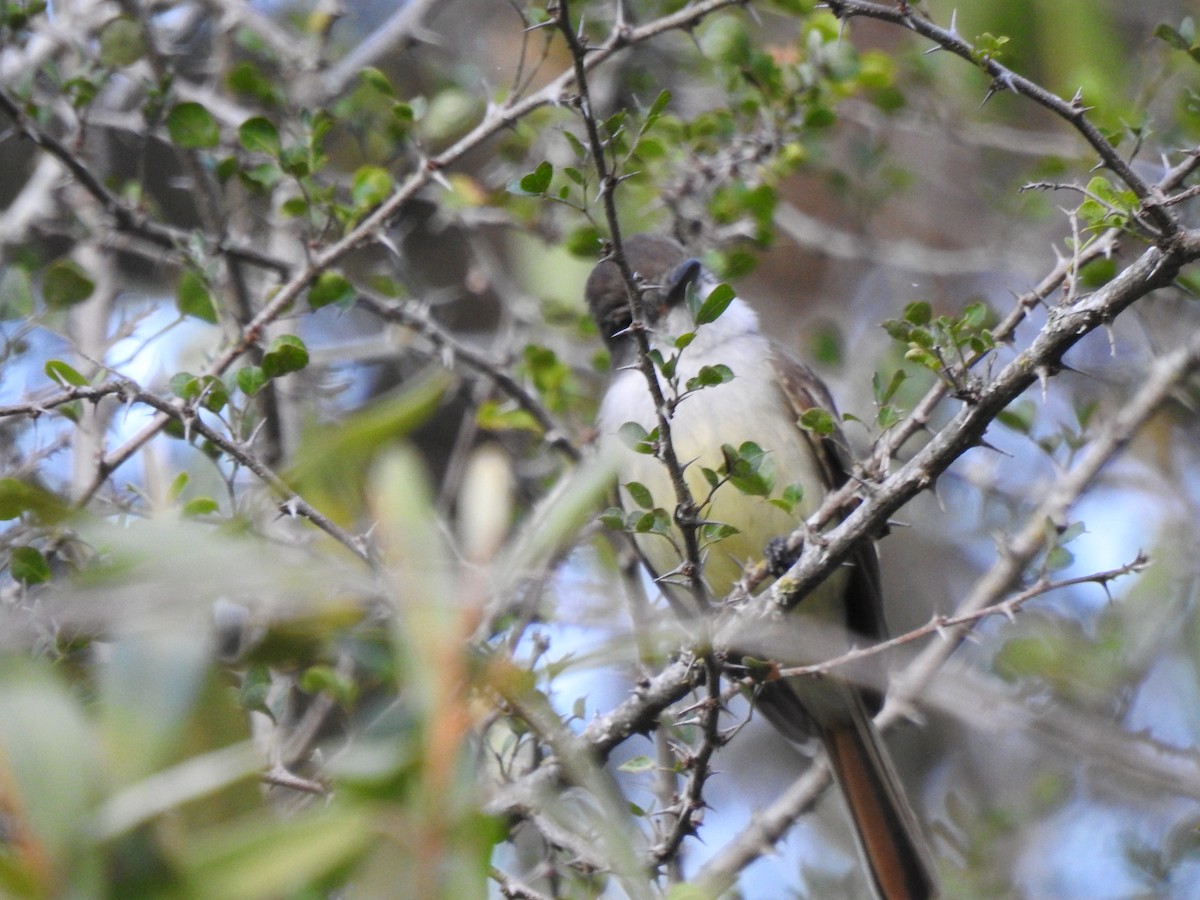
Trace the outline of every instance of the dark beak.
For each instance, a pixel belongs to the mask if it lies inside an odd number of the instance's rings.
[[[671,274],[665,287],[665,297],[667,306],[674,306],[684,300],[688,286],[694,284],[698,279],[702,270],[702,263],[693,257],[682,262]]]

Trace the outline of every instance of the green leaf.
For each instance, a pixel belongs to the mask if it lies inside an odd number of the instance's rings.
[[[663,508],[656,508],[636,517],[632,523],[632,531],[639,534],[669,534],[671,527],[670,517]]]
[[[672,98],[671,92],[666,89],[662,89],[645,115],[648,120],[659,117],[666,108]]]
[[[95,290],[95,284],[85,271],[74,261],[64,258],[54,262],[44,271],[42,287],[43,298],[49,307],[60,309],[76,305],[88,299]]]
[[[13,319],[26,318],[32,314],[34,306],[34,295],[29,270],[22,266],[9,264],[0,273],[0,319]]]
[[[724,444],[721,449],[725,460],[724,471],[729,475],[729,480],[739,492],[753,496],[768,497],[773,490],[773,479],[769,456],[754,442],[745,442],[735,449],[732,445]]]
[[[262,361],[262,370],[267,378],[275,378],[304,369],[308,365],[309,357],[306,345],[299,337],[284,334],[276,338],[270,346]]]
[[[702,325],[713,322],[722,315],[736,296],[734,289],[728,284],[720,283],[707,296],[703,302],[692,308],[693,317],[697,325]],[[696,293],[689,291],[689,304]]]
[[[724,15],[712,18],[703,32],[700,44],[701,49],[705,57],[722,65],[740,67],[749,63],[753,48],[751,37],[745,24],[738,18],[731,15]]]
[[[607,528],[619,531],[624,529],[624,514],[622,510],[616,507],[609,507],[599,517],[600,522]]]
[[[43,554],[36,548],[29,546],[19,546],[12,549],[10,564],[10,573],[13,579],[26,585],[43,583],[49,580],[51,576],[51,571],[48,563]]]
[[[309,292],[309,304],[311,308],[318,309],[328,305],[335,304],[344,309],[348,308],[355,300],[355,291],[350,282],[340,273],[332,271],[325,271],[318,276]]]
[[[62,520],[69,514],[69,508],[59,497],[36,484],[13,478],[2,478],[0,482],[0,520],[11,520],[28,513],[42,523],[53,524]]]
[[[1171,26],[1161,22],[1155,29],[1154,36],[1167,43],[1172,49],[1181,50],[1187,52],[1190,48],[1190,43],[1183,37],[1181,33]]]
[[[175,105],[167,115],[165,124],[172,141],[178,146],[185,149],[205,149],[217,146],[220,140],[220,133],[216,120],[206,107],[197,102],[187,101]]]
[[[270,380],[259,366],[251,365],[238,370],[236,376],[236,382],[239,389],[248,396],[254,396]]]
[[[190,480],[189,474],[185,471],[181,471],[173,480],[168,490],[168,497],[172,500],[178,499],[186,487]]]
[[[219,512],[219,505],[215,500],[209,497],[196,497],[186,502],[182,510],[183,515],[190,518],[214,514]]]
[[[781,499],[788,504],[790,508],[793,508],[802,502],[804,495],[804,487],[802,483],[797,482],[787,486],[782,492]]]
[[[260,152],[275,158],[279,157],[282,149],[280,137],[277,127],[269,120],[261,116],[255,116],[243,122],[238,131],[239,141],[246,150],[252,152]]]
[[[99,36],[99,58],[102,65],[109,68],[123,68],[131,65],[141,59],[145,52],[140,24],[132,18],[121,16],[108,22],[101,30]]]
[[[179,854],[187,879],[184,894],[195,898],[300,896],[305,886],[346,867],[370,847],[382,825],[369,808],[342,806],[330,809],[318,808],[283,821],[274,816],[245,820],[232,826],[226,823],[211,827],[207,833],[185,843]]]
[[[175,374],[169,379],[168,386],[177,397],[184,400],[191,400],[198,396],[200,388],[198,378],[190,372],[182,371]]]
[[[1036,418],[1036,406],[1028,400],[1018,400],[1007,407],[998,414],[997,418],[1000,423],[1017,433],[1027,435],[1032,433]]]
[[[636,506],[643,509],[651,509],[655,506],[652,495],[648,488],[643,484],[639,482],[628,482],[623,485]]]
[[[360,167],[353,175],[351,190],[352,198],[356,207],[360,208],[371,207],[380,203],[390,195],[393,187],[393,181],[389,172],[381,167],[368,165]]]
[[[182,315],[194,317],[210,324],[216,324],[218,320],[215,304],[206,284],[202,277],[191,269],[184,271],[177,289],[176,304],[179,311]]]
[[[932,308],[931,304],[925,301],[917,301],[908,304],[905,308],[903,316],[905,321],[910,324],[916,326],[928,326],[932,319]]]
[[[602,242],[602,236],[599,231],[594,225],[586,224],[573,229],[567,233],[564,239],[564,246],[570,254],[593,261]]]
[[[492,432],[515,431],[528,431],[539,435],[543,430],[541,425],[529,410],[517,406],[508,407],[492,399],[481,404],[476,415],[476,420],[480,428]]]
[[[653,758],[644,755],[640,755],[631,758],[620,764],[618,768],[620,771],[633,774],[639,774],[653,771],[657,768],[657,764]]]
[[[904,370],[900,369],[894,371],[887,385],[883,386],[878,372],[872,377],[876,403],[882,405],[889,403],[902,385],[907,380],[908,376]]]
[[[98,784],[107,780],[99,765],[102,753],[78,692],[66,685],[66,673],[14,652],[7,654],[0,669],[0,745],[4,749],[5,796],[20,799],[20,832],[33,842],[39,865],[66,882],[56,890],[49,887],[44,873],[26,890],[10,892],[15,874],[25,868],[15,842],[8,837],[0,869],[4,896],[23,897],[49,896],[71,890],[65,884],[79,884],[80,868],[103,863],[89,854],[80,838],[80,830],[94,812]]]
[[[45,374],[62,386],[85,386],[89,383],[87,379],[70,365],[60,359],[50,359],[45,365]]]
[[[725,523],[713,522],[704,523],[700,528],[700,535],[701,543],[706,546],[713,544],[732,536],[740,533],[739,529],[734,526]]]
[[[197,380],[199,393],[202,397],[202,405],[210,411],[216,413],[221,411],[229,400],[228,389],[222,380],[213,375],[206,375]]]
[[[710,366],[702,366],[697,375],[687,381],[685,388],[689,391],[725,384],[733,380],[734,374],[730,368],[722,363]]]
[[[836,425],[833,415],[827,410],[813,407],[803,412],[799,418],[798,423],[802,429],[823,436],[827,436],[834,433]]]
[[[1095,290],[1112,280],[1117,275],[1117,261],[1111,257],[1101,257],[1090,261],[1082,267],[1079,273],[1081,286],[1089,290]]]
[[[553,177],[553,166],[547,161],[542,160],[537,166],[534,171],[509,184],[508,190],[512,193],[527,196],[540,196],[548,190]]]
[[[395,90],[389,79],[380,69],[373,67],[367,67],[359,71],[359,77],[362,84],[369,86],[383,95],[390,97],[396,97]]]
[[[653,442],[657,440],[657,428],[652,432],[647,432],[645,428],[633,421],[623,423],[618,430],[617,435],[626,446],[640,453],[654,453]]]

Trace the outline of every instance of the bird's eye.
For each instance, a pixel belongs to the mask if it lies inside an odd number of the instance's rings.
[[[617,338],[629,329],[632,323],[632,317],[628,309],[620,309],[607,319],[607,337],[612,340]]]

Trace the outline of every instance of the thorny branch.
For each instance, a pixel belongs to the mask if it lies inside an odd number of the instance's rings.
[[[830,498],[793,538],[801,557],[780,583],[790,593],[801,594],[828,574],[859,540],[875,532],[895,510],[932,484],[959,456],[978,444],[993,418],[1030,386],[1055,374],[1067,349],[1154,290],[1167,285],[1182,266],[1200,258],[1200,235],[1185,229],[1172,210],[1197,194],[1194,187],[1172,195],[1200,164],[1194,153],[1154,185],[1144,181],[1092,124],[1080,99],[1066,101],[976,51],[953,30],[937,27],[903,3],[889,6],[857,0],[829,0],[827,5],[843,20],[863,15],[905,27],[988,72],[996,90],[1012,90],[1048,108],[1081,134],[1107,167],[1135,193],[1156,241],[1104,288],[1069,305],[1051,308],[1049,321],[1029,346],[986,382],[979,378],[960,410],[909,461],[888,476],[892,461],[909,440],[928,431],[934,410],[946,398],[947,386],[939,381],[903,422],[883,435],[862,467],[865,478]],[[613,257],[625,275],[636,310],[641,288],[623,260],[613,191],[616,186],[588,100],[587,74],[625,48],[695,24],[716,9],[743,4],[738,0],[707,0],[637,28],[621,22],[602,45],[586,47],[572,27],[565,0],[556,11],[573,57],[571,67],[533,95],[495,107],[463,138],[410,173],[388,199],[339,240],[317,250],[303,267],[252,248],[208,236],[209,250],[277,273],[285,282],[204,373],[223,375],[323,273],[378,235],[403,206],[462,157],[536,109],[562,101],[574,85],[602,186],[601,195],[614,239]],[[1101,429],[1083,457],[1021,529],[1007,541],[997,562],[953,612],[892,641],[885,648],[935,634],[941,635],[902,673],[880,721],[893,722],[929,685],[972,624],[985,616],[1011,612],[1037,594],[1064,584],[1036,584],[1012,592],[1047,541],[1045,522],[1065,523],[1071,506],[1176,386],[1200,365],[1200,338],[1156,362],[1141,390]],[[543,790],[567,779],[586,784],[597,778],[598,768],[577,768],[579,759],[602,761],[630,735],[654,729],[659,713],[707,681],[709,688],[700,761],[689,779],[676,830],[653,853],[658,861],[675,854],[687,834],[691,812],[700,809],[708,758],[718,745],[719,680],[710,658],[699,666],[689,659],[674,661],[640,685],[630,698],[574,735],[542,723],[555,757],[501,790],[488,806],[491,812],[533,817],[541,805]],[[295,511],[366,559],[361,542],[314,511],[245,448],[211,428],[188,407],[120,381],[66,389],[37,401],[0,407],[0,416],[30,416],[76,401],[118,396],[151,406],[159,413],[152,424],[102,458],[84,504],[113,473],[171,420],[180,421],[256,474]],[[22,133],[59,162],[94,197],[117,228],[172,251],[194,236],[133,211],[114,195],[69,147],[29,121],[11,95],[0,89],[0,106]],[[698,881],[719,890],[786,831],[828,778],[819,764],[704,866]],[[436,346],[490,378],[534,415],[561,452],[575,454],[550,415],[497,365],[460,345],[434,324],[363,293],[360,303],[382,318],[416,328]],[[1055,266],[1033,290],[1019,298],[994,333],[999,342],[1011,341],[1032,307],[1046,304],[1086,261],[1115,251],[1118,233],[1111,232]],[[662,422],[663,454],[678,485],[680,510],[694,508],[669,438],[669,421]],[[816,542],[802,540],[830,522],[855,492],[866,494],[859,508]],[[1108,737],[1129,750],[1116,765],[1145,765],[1130,737]],[[532,890],[500,872],[501,889],[510,896],[537,896]],[[743,600],[764,577],[750,570],[738,598]],[[820,671],[850,661],[840,657],[796,672]],[[699,551],[689,545],[687,556],[699,585]],[[782,600],[782,589],[748,602],[761,605]],[[646,375],[652,392],[659,385],[651,364]],[[1084,580],[1103,580],[1121,573],[1116,569]],[[413,18],[418,21],[430,4],[418,3]],[[963,381],[979,357],[961,366]]]
[[[1084,136],[1105,162],[1136,193],[1159,234],[1158,245],[1145,251],[1106,286],[1066,307],[1052,307],[1048,323],[1025,350],[986,383],[978,378],[959,412],[907,463],[886,477],[891,459],[910,438],[928,429],[933,410],[946,398],[946,383],[938,382],[904,421],[880,438],[863,470],[875,476],[834,494],[792,539],[801,558],[758,605],[803,595],[832,570],[859,539],[876,532],[898,508],[931,485],[961,454],[979,444],[990,421],[1034,383],[1055,375],[1068,348],[1151,292],[1169,284],[1183,265],[1200,258],[1200,236],[1181,227],[1161,199],[1198,168],[1195,153],[1150,186],[1141,180],[1088,120],[1081,105],[1065,102],[989,59],[983,63],[999,84],[1026,95],[1060,115]],[[952,616],[895,639],[906,643],[921,634],[942,636],[900,676],[879,722],[885,725],[896,720],[935,675],[969,627],[982,616],[1011,611],[1049,586],[1039,585],[1008,595],[1047,540],[1045,521],[1060,522],[1106,462],[1114,457],[1175,386],[1200,364],[1200,340],[1195,340],[1156,364],[1151,380],[1120,412],[1090,447],[1088,453],[1005,549],[995,568],[983,578]],[[716,854],[697,876],[698,883],[718,892],[733,883],[737,873],[782,836],[828,782],[827,768],[817,764],[749,827]],[[1113,230],[1057,264],[1032,291],[1020,298],[993,332],[998,342],[1010,342],[1031,309],[1043,304],[1089,260],[1114,253],[1119,234]],[[831,2],[838,16],[870,15],[912,28],[945,49],[974,62],[972,48],[953,33],[916,19],[904,3],[901,11],[875,4]],[[803,540],[831,521],[856,492],[866,495],[857,510],[817,541]],[[741,597],[767,574],[757,567],[748,572]],[[983,357],[969,359],[960,367],[963,375]],[[531,776],[540,782],[554,772],[540,771]],[[1086,579],[1105,580],[1117,570]],[[1140,559],[1126,567],[1132,571],[1142,564]],[[630,277],[631,295],[638,288]]]

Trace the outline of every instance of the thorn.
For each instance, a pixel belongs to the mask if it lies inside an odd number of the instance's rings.
[[[1105,321],[1103,326],[1109,344],[1110,356],[1115,359],[1117,355],[1115,331],[1111,322]]]
[[[1047,399],[1049,378],[1054,374],[1051,370],[1049,366],[1038,366],[1035,371],[1042,389],[1042,400],[1044,404]]]
[[[1011,459],[1013,455],[991,444],[984,438],[980,437],[977,441],[977,445],[985,449],[996,452]]]

